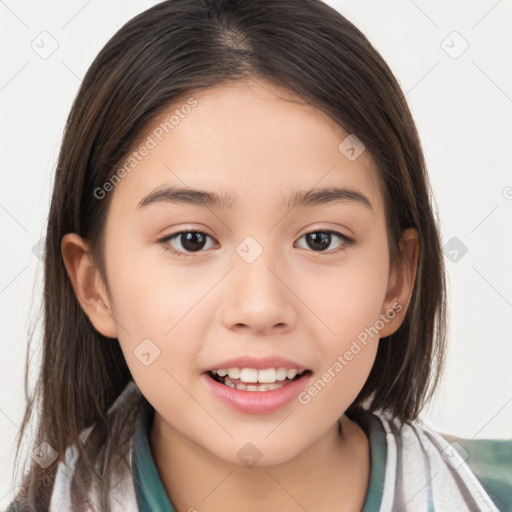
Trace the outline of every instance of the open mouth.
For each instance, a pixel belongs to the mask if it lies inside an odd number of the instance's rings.
[[[242,391],[273,391],[282,388],[299,379],[312,373],[310,370],[304,370],[298,371],[281,368],[276,371],[264,370],[259,372],[253,371],[246,372],[235,369],[226,370],[208,371],[207,374],[213,380],[228,387]]]

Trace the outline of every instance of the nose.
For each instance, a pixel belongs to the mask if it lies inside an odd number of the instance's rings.
[[[298,316],[297,309],[300,302],[293,293],[292,272],[285,270],[285,265],[279,264],[277,258],[268,251],[263,251],[253,262],[237,255],[233,260],[233,265],[224,297],[226,298],[222,313],[223,321],[227,328],[241,330],[251,330],[263,334],[277,331],[282,332],[294,329]]]

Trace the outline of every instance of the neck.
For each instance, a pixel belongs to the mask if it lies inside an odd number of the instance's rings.
[[[370,457],[368,440],[359,425],[344,416],[316,441],[295,457],[281,464],[248,467],[221,459],[174,430],[156,411],[150,437],[153,455],[163,484],[177,512],[244,511],[278,510],[282,512],[312,510],[320,512],[329,511],[361,511],[367,492],[370,470]]]

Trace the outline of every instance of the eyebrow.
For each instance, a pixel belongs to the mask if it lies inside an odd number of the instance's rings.
[[[194,205],[204,207],[214,207],[222,209],[231,209],[236,202],[235,198],[226,193],[221,195],[209,191],[171,186],[169,187],[159,188],[151,192],[139,202],[137,209],[141,209],[149,205],[162,202],[164,203],[185,204]],[[363,194],[355,190],[351,189],[336,187],[326,187],[292,192],[287,201],[282,201],[282,206],[291,209],[298,207],[307,207],[339,203],[352,202],[358,203],[372,210],[374,210],[369,199]]]

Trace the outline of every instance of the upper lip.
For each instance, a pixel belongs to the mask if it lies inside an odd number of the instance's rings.
[[[298,371],[307,370],[305,366],[286,358],[279,356],[270,356],[260,357],[250,356],[242,356],[223,361],[204,369],[204,372],[209,372],[220,369],[239,368],[251,368],[258,369],[279,368],[283,367],[287,369],[297,369]]]

